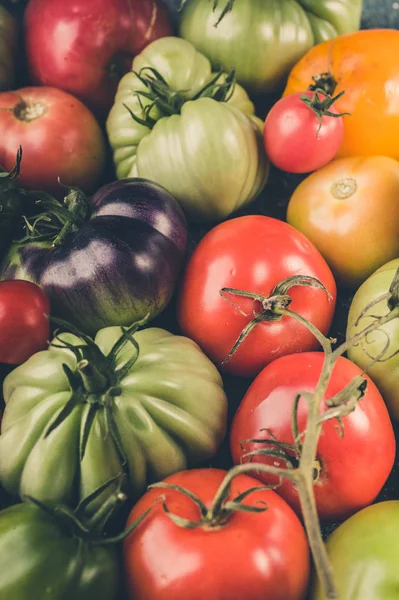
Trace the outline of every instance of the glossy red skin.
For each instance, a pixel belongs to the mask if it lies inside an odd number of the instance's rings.
[[[322,126],[319,130],[320,124],[315,113],[301,100],[301,96],[306,95],[310,97],[315,93],[306,91],[283,97],[272,107],[266,118],[264,129],[264,139],[266,152],[273,164],[282,170],[293,173],[307,173],[320,168],[330,162],[337,153],[343,141],[344,133],[343,117],[336,118],[325,115],[321,117]],[[331,106],[329,110],[333,113],[337,114],[335,107]],[[319,94],[321,99],[325,98],[324,94]]]
[[[94,191],[103,172],[105,161],[105,140],[96,119],[86,106],[69,94],[58,89],[47,87],[27,87],[14,92],[5,92],[0,94],[0,163],[7,172],[14,167],[17,149],[22,145],[23,153],[20,175],[18,181],[21,186],[32,189],[64,194],[58,183],[58,177],[63,184],[76,186],[87,192]],[[44,107],[43,115],[31,121],[24,121],[17,118],[14,111],[21,99],[30,104],[39,104]]]
[[[268,297],[276,284],[293,275],[310,275],[320,280],[331,294],[331,298],[322,290],[309,287],[294,287],[288,292],[292,299],[290,309],[299,313],[326,334],[333,318],[336,295],[336,286],[332,273],[319,252],[307,238],[286,223],[266,216],[252,215],[229,220],[215,227],[201,241],[191,257],[183,278],[178,309],[179,324],[184,334],[195,340],[218,367],[228,355],[240,333],[252,318],[252,300],[229,296],[248,316],[244,316],[221,297],[219,291],[223,286],[262,294]],[[280,321],[259,323],[251,332],[233,356],[223,367],[226,372],[249,377],[254,376],[271,361],[280,356],[297,352],[317,349],[318,343],[312,334],[301,324],[286,315]]]
[[[382,488],[393,466],[395,457],[395,437],[386,406],[375,384],[367,376],[367,391],[353,412],[343,418],[344,436],[340,438],[336,420],[324,422],[319,442],[317,456],[322,466],[321,474],[314,488],[319,515],[324,520],[336,520],[343,519],[372,503]],[[241,449],[240,444],[245,439],[261,439],[269,436],[260,430],[268,427],[279,441],[293,443],[291,420],[293,401],[298,391],[314,391],[321,372],[324,354],[320,352],[285,356],[273,362],[260,373],[248,390],[238,409],[233,421],[230,442],[234,462],[238,465],[243,454],[265,445],[247,443]],[[347,359],[342,357],[336,363],[326,394],[327,399],[341,390],[355,377],[362,373],[361,369]],[[300,514],[299,495],[286,479],[276,491]],[[299,431],[303,431],[306,425],[307,403],[302,398],[299,407]],[[283,466],[282,460],[259,457],[258,461]],[[258,478],[269,483],[275,480],[262,473]],[[322,413],[326,408],[323,403]]]
[[[175,525],[165,513],[160,502],[155,501],[164,494],[166,503],[171,512],[188,519],[198,521],[200,511],[192,501],[178,492],[164,489],[155,489],[147,492],[137,503],[130,514],[128,523],[132,522],[155,502],[155,507],[150,514],[127,539],[124,544],[124,562],[128,588],[131,600],[301,600],[305,598],[309,575],[309,551],[303,527],[293,511],[278,495],[271,491],[265,490],[249,495],[244,503],[253,505],[259,501],[267,502],[268,510],[262,513],[254,514],[236,512],[224,526],[218,529],[206,530],[201,527],[189,530]],[[164,480],[182,486],[197,494],[209,507],[226,472],[218,469],[197,469],[178,473]],[[251,477],[241,475],[233,480],[230,498],[261,484]]]
[[[39,286],[27,281],[13,280],[15,281],[0,281],[0,363],[13,364],[21,364],[37,352],[47,348],[50,332],[49,321],[47,317],[50,313],[50,302]]]
[[[172,35],[172,28],[166,7],[158,0],[30,0],[25,13],[25,38],[29,72],[33,83],[57,87],[73,94],[85,103],[97,114],[105,116],[111,107],[120,76],[131,68],[133,56],[140,52],[148,43],[160,37]],[[118,54],[123,60],[123,73],[111,75],[106,69]]]

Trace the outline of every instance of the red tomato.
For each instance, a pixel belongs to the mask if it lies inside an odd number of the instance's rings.
[[[103,172],[105,157],[105,143],[100,127],[91,112],[78,100],[69,94],[54,88],[44,87],[30,87],[11,92],[0,93],[0,164],[8,172],[14,167],[16,151],[22,145],[23,153],[20,175],[18,181],[21,185],[31,189],[59,193],[58,177],[63,184],[76,186],[88,192],[95,188]]]
[[[29,72],[34,83],[57,87],[73,94],[85,103],[99,115],[106,116],[112,104],[120,77],[131,68],[133,56],[141,51],[147,44],[160,37],[173,34],[167,10],[160,0],[30,0],[25,13],[25,38]]]
[[[157,499],[163,494],[170,512],[187,519],[198,521],[200,517],[198,506],[180,492],[162,488],[148,491],[137,503],[130,514],[128,524],[132,523],[149,507],[155,504],[155,508],[124,542],[124,560],[128,589],[132,600],[300,600],[306,596],[309,573],[309,550],[303,527],[293,511],[277,494],[268,490],[254,492],[244,500],[244,504],[260,506],[259,502],[267,503],[267,510],[256,514],[236,511],[223,525],[216,523],[191,529],[186,529],[172,522]],[[167,478],[166,482],[184,487],[199,497],[209,509],[226,472],[218,469],[196,469],[175,474]],[[260,485],[256,480],[244,474],[233,479],[229,498],[235,497],[244,491]]]
[[[50,304],[48,298],[39,286],[28,281],[14,280],[12,281],[0,281],[0,363],[15,364],[23,363],[35,353],[46,348],[49,338],[50,330],[47,316],[50,312]]]
[[[344,425],[344,437],[339,436],[340,431],[336,420],[326,421],[323,425],[317,452],[320,470],[314,489],[319,515],[322,519],[343,519],[371,503],[381,490],[393,466],[395,455],[395,437],[386,406],[378,390],[369,377],[365,376],[367,383],[367,391],[354,410],[342,420]],[[285,356],[273,362],[260,373],[248,390],[234,418],[231,431],[231,449],[234,462],[239,464],[243,454],[266,445],[247,443],[241,447],[242,440],[271,438],[263,429],[268,429],[278,441],[293,444],[291,420],[294,397],[300,391],[314,391],[320,375],[325,354],[316,352]],[[355,377],[362,373],[361,369],[342,356],[336,363],[327,390],[326,399],[330,398],[341,390]],[[298,493],[286,479],[276,491],[296,510],[300,511]],[[302,398],[299,405],[298,420],[300,433],[306,429],[307,401]],[[257,457],[257,461],[278,466],[285,466],[279,458]],[[267,483],[275,482],[274,478],[261,473],[258,478]],[[327,408],[323,403],[322,412]]]
[[[281,98],[270,110],[265,121],[264,132],[265,149],[270,160],[274,165],[282,170],[294,173],[307,173],[322,167],[331,161],[337,153],[342,143],[344,135],[344,129],[343,116],[332,117],[325,114],[321,116],[321,126],[315,112],[300,99],[304,95],[310,98],[314,98],[314,92],[307,91],[303,93],[297,93]],[[328,109],[334,114],[338,114],[335,108],[332,106]],[[321,99],[325,99],[324,94],[318,94]]]
[[[331,298],[323,290],[310,287],[297,286],[290,289],[288,294],[292,299],[290,309],[299,313],[326,334],[330,326],[335,306],[336,290],[335,281],[329,268],[319,252],[307,238],[286,223],[269,217],[255,215],[236,218],[216,226],[201,241],[190,259],[182,283],[178,313],[179,322],[183,333],[197,342],[208,356],[219,366],[229,354],[239,335],[253,317],[253,303],[251,299],[226,294],[240,309],[234,307],[219,293],[222,288],[228,287],[269,296],[276,284],[292,275],[311,275],[321,281],[330,293]],[[284,316],[278,321],[258,323],[223,368],[228,372],[244,376],[254,376],[267,364],[279,356],[318,348],[318,344],[314,337],[305,327],[290,317]]]

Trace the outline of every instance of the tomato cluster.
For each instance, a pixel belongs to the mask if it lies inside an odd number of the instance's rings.
[[[119,0],[11,0],[0,7],[0,363],[2,390],[0,442],[0,598],[66,600],[319,600],[336,596],[344,600],[390,600],[397,597],[394,533],[398,515],[395,463],[399,408],[399,167],[394,135],[399,126],[399,101],[393,52],[399,44],[399,31],[361,30],[362,0],[342,0],[339,13],[330,1],[275,3],[259,0]]]

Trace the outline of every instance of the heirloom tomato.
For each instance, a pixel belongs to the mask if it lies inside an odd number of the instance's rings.
[[[387,157],[349,157],[335,160],[301,182],[292,195],[287,210],[287,221],[312,241],[324,257],[340,283],[350,287],[357,287],[379,267],[388,261],[399,256],[399,162]]]
[[[197,342],[208,356],[219,366],[223,363],[224,370],[237,375],[254,376],[268,363],[281,355],[318,348],[318,342],[305,326],[290,316],[271,314],[267,306],[268,300],[281,300],[323,332],[327,334],[334,313],[336,288],[332,273],[323,258],[310,241],[289,225],[279,220],[264,216],[252,215],[229,220],[213,228],[200,242],[188,263],[181,286],[178,311],[178,319],[183,332]],[[299,277],[298,282],[292,286],[279,288],[278,284],[292,277]],[[251,329],[230,357],[231,352],[241,333]],[[318,286],[306,285],[309,277],[315,278],[321,282]],[[251,296],[247,297],[240,296],[240,291]]]
[[[85,105],[68,93],[51,87],[27,87],[18,90],[0,93],[0,165],[7,171],[11,171],[14,165],[16,153],[21,145],[23,152],[20,174],[18,180],[19,184],[30,189],[60,193],[59,179],[64,185],[75,185],[87,192],[93,191],[102,176],[105,162],[105,141],[101,130],[94,116]]]
[[[336,108],[340,113],[349,112],[352,116],[344,119],[344,140],[338,152],[338,157],[381,155],[399,159],[399,147],[396,141],[399,136],[399,89],[397,83],[397,58],[399,51],[399,31],[391,29],[371,29],[347,34],[322,43],[309,50],[291,71],[284,93],[288,95],[308,89],[317,87],[331,94],[346,93],[336,102]]]
[[[135,497],[144,491],[149,480],[156,480],[213,456],[225,434],[227,402],[220,373],[193,341],[158,328],[148,328],[134,333],[136,328],[109,327],[98,331],[94,342],[90,337],[63,333],[53,340],[48,350],[37,353],[7,376],[3,387],[5,407],[0,436],[0,484],[12,494],[27,495],[50,505],[67,502],[74,506],[110,480],[126,472],[126,492]]]
[[[324,520],[336,520],[345,518],[374,501],[384,485],[393,466],[395,457],[395,436],[386,406],[380,393],[371,379],[364,375],[367,385],[364,395],[355,406],[354,410],[342,418],[341,425],[335,419],[323,421],[314,468],[314,491],[319,517]],[[243,455],[266,446],[261,440],[272,440],[293,446],[287,449],[287,458],[295,467],[298,459],[294,446],[294,437],[292,429],[294,403],[297,394],[314,391],[320,376],[324,359],[324,352],[313,352],[286,356],[279,358],[265,368],[250,386],[235,415],[231,431],[231,449],[235,464],[249,460]],[[322,414],[329,408],[327,401],[339,393],[356,377],[361,376],[362,370],[346,358],[339,357],[335,364],[321,409]],[[276,490],[296,511],[300,512],[299,494],[290,481],[286,478]],[[308,409],[307,399],[302,395],[299,401],[297,416],[298,429],[300,433],[306,432],[306,424]],[[284,459],[257,455],[256,461],[283,467],[287,464]],[[259,479],[266,483],[279,483],[274,476],[259,473]]]
[[[399,420],[399,317],[387,323],[382,325],[375,331],[357,344],[350,346],[348,350],[348,357],[368,373],[378,387],[386,402],[391,415],[395,420]],[[399,257],[384,265],[377,270],[360,286],[353,299],[349,311],[347,329],[347,337],[352,337],[370,325],[377,318],[387,315],[390,311],[389,303],[390,288],[399,267]]]
[[[103,529],[118,503],[118,498],[114,498],[114,504],[102,505],[92,520],[86,519],[82,521],[78,515],[65,507],[59,506],[52,510],[31,500],[10,507],[0,511],[0,598],[14,600],[70,600],[116,600],[121,587],[117,550],[111,539],[104,538]]]
[[[97,114],[102,117],[106,116],[112,104],[119,79],[129,70],[133,56],[138,53],[149,43],[155,39],[173,33],[166,6],[159,0],[29,0],[24,17],[26,52],[30,77],[37,85],[50,85],[66,91],[74,95],[87,105]]]
[[[136,178],[113,182],[103,186],[89,200],[78,190],[71,188],[65,198],[63,205],[45,196],[38,204],[39,214],[44,214],[45,220],[36,215],[30,218],[31,231],[27,228],[25,239],[12,245],[1,266],[0,275],[1,279],[26,279],[40,285],[50,298],[54,316],[66,319],[86,333],[92,334],[102,327],[110,325],[128,325],[146,315],[153,318],[163,310],[172,296],[186,251],[187,228],[183,212],[177,202],[165,189],[149,181]]]
[[[309,551],[303,527],[292,509],[273,491],[263,489],[255,479],[240,474],[232,482],[219,510],[212,510],[211,506],[227,472],[216,469],[197,469],[178,473],[169,477],[157,487],[146,492],[132,510],[127,524],[133,522],[152,506],[151,512],[125,540],[123,552],[128,591],[132,600],[274,600],[305,600],[309,574]],[[255,506],[256,513],[240,511],[230,502],[230,513],[228,507],[229,501],[236,501],[247,509]],[[197,502],[180,491],[162,486],[162,484],[181,487],[198,498]],[[185,527],[170,518],[189,520],[193,527]],[[248,495],[240,500],[239,495]]]
[[[107,131],[112,148],[118,178],[142,176],[163,185],[181,204],[191,220],[220,220],[248,203],[262,191],[268,177],[269,165],[263,146],[262,135],[263,123],[254,116],[254,106],[243,88],[234,83],[234,74],[212,73],[210,62],[187,41],[173,37],[165,37],[150,44],[134,59],[131,72],[125,75],[120,82],[113,107],[107,119]]]
[[[328,555],[334,574],[340,600],[397,600],[399,584],[398,569],[399,552],[397,538],[397,533],[399,526],[399,504],[397,500],[378,503],[363,509],[342,524],[331,534],[326,543]],[[316,577],[309,600],[327,600]]]
[[[186,0],[187,6],[182,10],[179,31],[181,36],[191,42],[210,59],[215,69],[236,69],[238,81],[251,93],[266,93],[280,88],[284,83],[289,70],[313,45],[359,28],[362,5],[362,0],[340,0],[336,3],[329,0]]]

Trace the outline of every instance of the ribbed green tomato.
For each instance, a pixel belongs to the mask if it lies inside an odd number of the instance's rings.
[[[399,421],[399,319],[397,318],[382,326],[364,339],[361,343],[351,346],[348,350],[348,357],[367,372],[376,384],[380,391],[388,407],[392,418]],[[348,317],[347,334],[349,338],[373,323],[376,317],[383,317],[391,311],[388,306],[387,295],[399,265],[399,258],[387,263],[375,271],[358,289],[352,301]],[[374,357],[379,359],[370,366]]]
[[[4,600],[116,600],[119,588],[120,571],[116,550],[108,545],[101,546],[101,540],[92,542],[69,531],[65,524],[61,524],[44,510],[32,504],[22,503],[0,511],[0,598]]]
[[[218,220],[224,218],[256,197],[264,187],[268,176],[269,165],[262,143],[263,123],[254,116],[254,107],[244,89],[236,84],[226,98],[218,92],[211,99],[209,90],[201,92],[217,75],[212,72],[210,62],[187,41],[167,36],[151,43],[133,61],[132,71],[122,78],[107,123],[107,131],[113,151],[118,178],[139,176],[152,180],[163,186],[180,202],[188,217],[194,220]],[[166,93],[157,93],[155,101],[140,94],[150,91],[138,74],[153,77],[154,73],[148,69],[155,69],[169,87]],[[131,113],[141,120],[147,115],[146,124],[135,121]],[[219,76],[218,84],[224,84],[228,75]]]
[[[397,533],[399,526],[399,501],[385,501],[366,507],[339,526],[332,534],[327,541],[327,550],[334,573],[339,595],[339,600],[398,600],[399,581],[398,572],[399,550]],[[315,579],[315,583],[309,600],[327,600],[327,596],[323,593],[319,582]]]
[[[15,78],[15,63],[17,47],[17,25],[15,20],[7,10],[5,7],[0,4],[0,91],[10,90]]]
[[[77,503],[112,478],[126,471],[129,486],[125,491],[134,497],[143,491],[150,480],[157,480],[191,465],[210,458],[216,451],[225,433],[227,404],[221,377],[216,368],[193,341],[158,328],[147,328],[136,333],[122,336],[120,327],[109,327],[99,331],[94,342],[68,333],[53,341],[48,350],[37,353],[7,376],[4,382],[4,398],[6,405],[0,434],[0,482],[10,493],[30,496],[50,505],[62,502]],[[99,502],[113,491],[112,487],[99,498]]]
[[[259,93],[271,92],[282,86],[287,75],[296,62],[315,44],[358,29],[360,24],[362,0],[233,0],[231,9],[215,27],[229,0],[219,0],[214,10],[214,0],[189,0],[181,15],[179,33],[210,59],[214,67],[229,70],[235,66],[238,80],[250,93]]]

